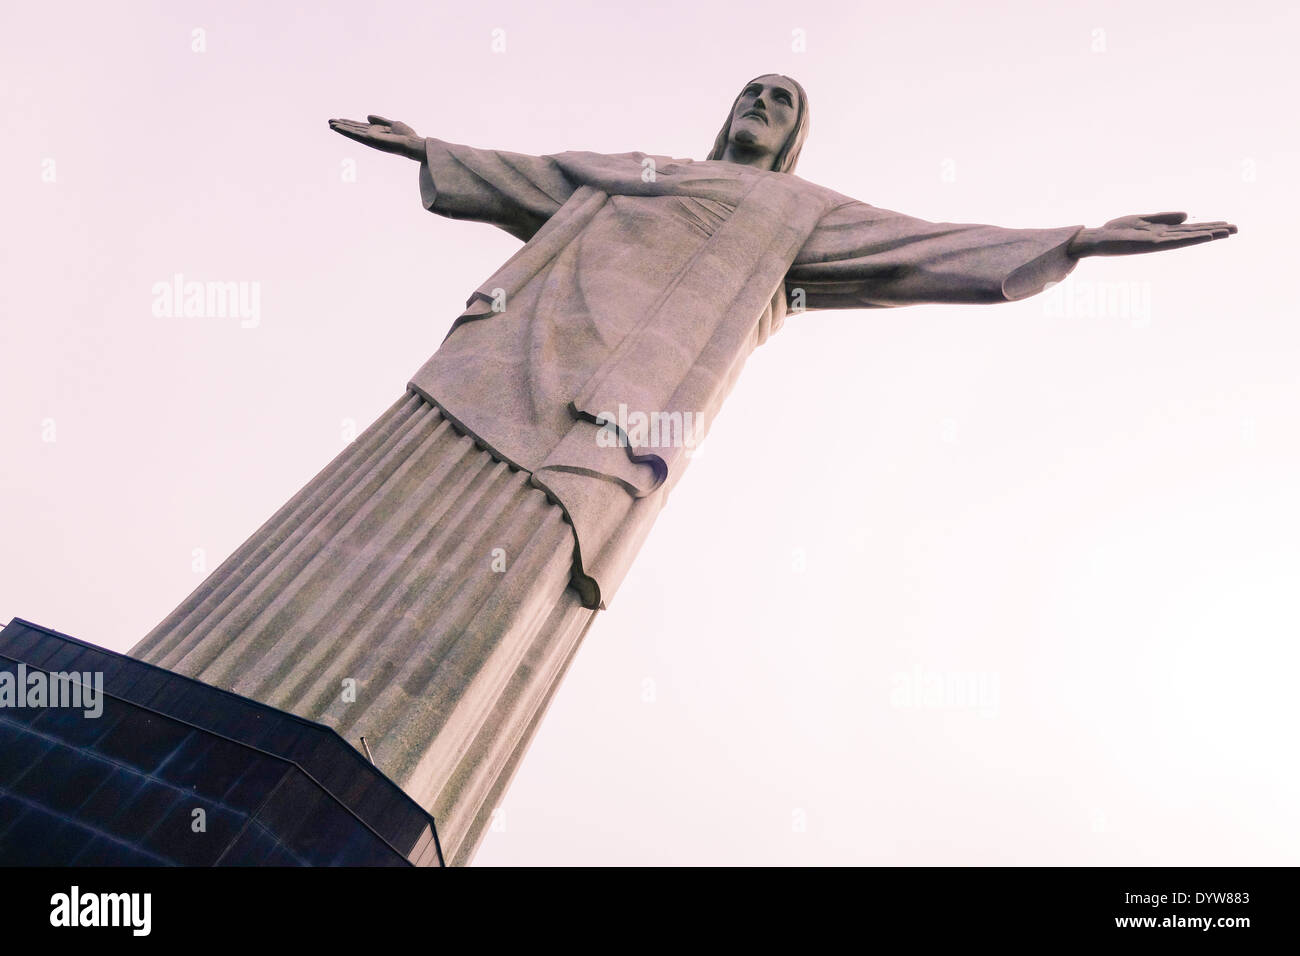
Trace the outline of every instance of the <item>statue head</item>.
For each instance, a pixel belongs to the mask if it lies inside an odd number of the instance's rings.
[[[716,160],[730,158],[753,165],[771,162],[769,168],[778,172],[792,173],[808,131],[808,105],[805,91],[797,81],[779,74],[767,74],[751,80],[737,97],[707,159]]]

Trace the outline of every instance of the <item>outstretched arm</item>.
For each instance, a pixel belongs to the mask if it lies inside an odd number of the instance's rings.
[[[1084,256],[1133,254],[1180,247],[1231,235],[1237,228],[1225,222],[1189,224],[1181,213],[1123,217],[1094,230],[1079,226],[1043,229],[1018,229],[976,224],[934,223],[848,199],[825,214],[796,257],[785,279],[790,302],[809,309],[886,307],[926,303],[997,303],[1027,298],[1064,279]]]
[[[474,148],[419,136],[410,126],[371,114],[368,123],[339,119],[329,120],[330,129],[373,148],[414,159],[420,163],[419,181],[422,203],[430,211],[450,218],[491,223],[526,242],[564,203],[575,189],[553,158]]]
[[[1154,214],[1125,216],[1115,219],[1096,229],[1083,229],[1070,244],[1067,251],[1075,258],[1103,255],[1127,255],[1161,251],[1226,238],[1238,231],[1236,226],[1225,221],[1186,223],[1186,212],[1166,212]]]
[[[978,224],[931,222],[848,199],[823,216],[796,257],[785,278],[790,304],[810,309],[887,307],[927,303],[996,303],[1025,298],[1062,279],[1077,265],[1077,259],[1067,251],[1084,227],[1074,226],[1050,229],[1014,229]]]

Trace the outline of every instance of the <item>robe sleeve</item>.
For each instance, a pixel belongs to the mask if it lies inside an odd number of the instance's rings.
[[[552,156],[539,157],[502,151],[477,149],[426,137],[424,161],[420,164],[419,181],[422,203],[427,210],[450,218],[491,223],[526,242],[574,192],[575,186],[563,174]]]
[[[796,257],[786,277],[787,295],[793,305],[811,309],[886,307],[926,303],[994,303],[1021,299],[1042,291],[1048,284],[1061,281],[1078,261],[1065,251],[1082,226],[1047,229],[1014,229],[974,224],[933,223],[851,200],[832,208],[819,222]]]

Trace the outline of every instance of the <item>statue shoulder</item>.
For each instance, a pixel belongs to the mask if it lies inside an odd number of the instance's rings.
[[[562,163],[587,165],[596,164],[633,164],[639,167],[645,165],[647,160],[652,160],[656,166],[673,165],[690,165],[696,162],[690,158],[676,158],[658,154],[635,151],[612,153],[574,150],[555,154],[551,157]]]
[[[644,191],[643,183],[654,182],[659,176],[672,176],[689,171],[696,164],[692,161],[639,151],[616,153],[600,153],[592,151],[567,151],[550,157],[571,181],[580,184],[588,184],[609,192],[637,194]]]
[[[853,205],[864,206],[868,205],[836,191],[802,179],[792,174],[788,174],[794,179],[798,180],[809,195],[815,197],[824,208],[826,212]]]

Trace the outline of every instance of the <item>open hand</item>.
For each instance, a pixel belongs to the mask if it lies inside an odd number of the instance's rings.
[[[1096,229],[1084,229],[1075,237],[1069,248],[1070,254],[1079,257],[1101,255],[1127,255],[1167,250],[1228,237],[1238,231],[1236,226],[1224,221],[1186,223],[1187,214],[1183,212],[1166,212],[1146,215],[1134,215],[1117,218]]]
[[[366,123],[345,119],[329,119],[329,126],[338,133],[370,147],[422,161],[424,157],[424,141],[410,126],[375,115],[369,115]]]

